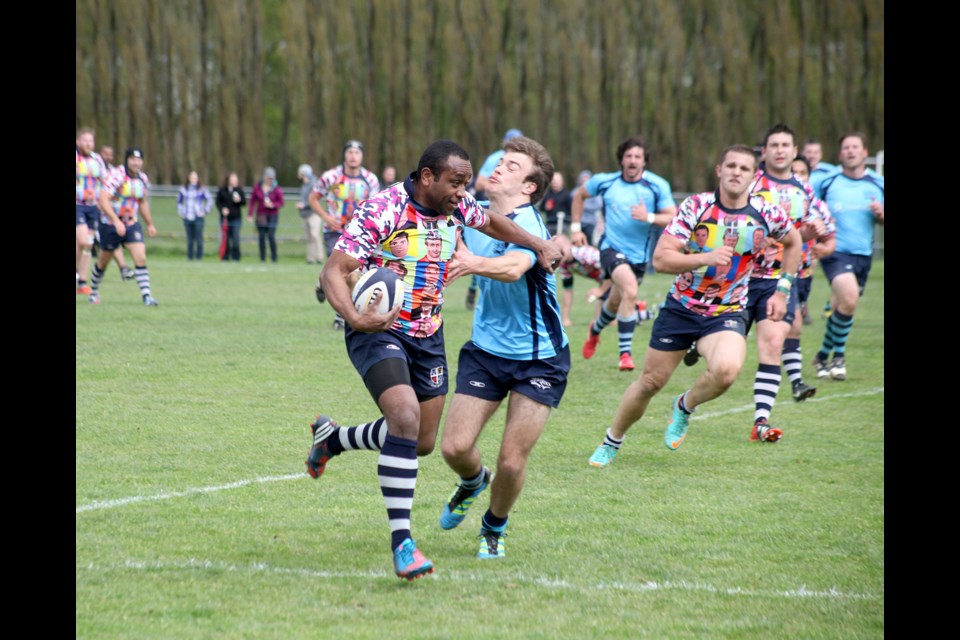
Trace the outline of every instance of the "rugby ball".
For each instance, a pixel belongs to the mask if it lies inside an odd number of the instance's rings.
[[[352,299],[358,312],[362,312],[371,304],[374,293],[380,290],[381,294],[376,310],[380,313],[388,313],[398,302],[403,300],[404,292],[404,284],[394,271],[388,268],[370,268],[357,282],[353,289]]]

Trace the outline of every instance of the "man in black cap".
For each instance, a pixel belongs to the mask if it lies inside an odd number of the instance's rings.
[[[362,166],[364,150],[364,144],[357,140],[349,140],[343,147],[343,163],[323,173],[314,185],[309,201],[311,208],[319,214],[324,224],[324,243],[327,257],[332,255],[333,248],[346,224],[352,219],[354,211],[362,201],[380,192],[380,184],[376,175]],[[344,319],[337,313],[333,325],[335,329],[344,329]],[[318,300],[322,302],[326,299],[322,288],[318,283],[316,290]]]
[[[147,225],[147,234],[152,238],[158,233],[153,224],[148,201],[149,179],[143,171],[143,151],[134,147],[126,150],[124,164],[109,174],[100,193],[99,200],[101,212],[100,227],[101,251],[92,273],[89,301],[93,304],[100,304],[99,287],[105,270],[117,249],[122,245],[130,252],[134,262],[134,276],[140,288],[143,302],[147,306],[157,306],[158,302],[152,295],[143,234],[138,215],[142,215]]]

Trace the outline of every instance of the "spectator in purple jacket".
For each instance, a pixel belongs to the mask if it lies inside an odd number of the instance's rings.
[[[276,170],[271,167],[265,167],[263,174],[263,179],[253,187],[249,208],[249,220],[255,220],[259,239],[259,248],[261,263],[266,261],[266,241],[269,240],[272,263],[277,261],[276,228],[277,228],[279,212],[284,203],[282,191],[276,182]]]
[[[184,222],[187,240],[187,250],[188,260],[203,260],[203,230],[206,213],[210,210],[212,203],[211,195],[201,182],[196,171],[189,171],[187,182],[180,188],[177,201],[177,207],[178,213]]]

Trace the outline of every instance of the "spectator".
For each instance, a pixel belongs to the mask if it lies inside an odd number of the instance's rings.
[[[187,239],[187,252],[188,260],[193,260],[195,256],[198,261],[203,259],[203,233],[205,217],[212,204],[212,199],[207,189],[200,181],[197,171],[189,171],[187,182],[180,188],[177,201],[177,207],[178,213],[184,222]]]
[[[283,192],[276,183],[276,172],[274,168],[269,166],[264,169],[262,181],[254,186],[251,197],[248,215],[250,220],[255,220],[258,232],[259,250],[261,262],[266,262],[266,243],[269,241],[272,262],[277,262],[276,230],[280,211],[284,203]]]
[[[322,218],[309,206],[309,196],[313,189],[316,180],[312,168],[309,164],[301,164],[298,170],[298,178],[302,183],[299,200],[296,205],[304,222],[304,227],[306,239],[306,264],[320,264],[325,258],[325,252],[321,236]]]
[[[239,183],[238,175],[234,172],[230,172],[227,176],[216,197],[222,231],[220,250],[220,260],[231,260],[240,261],[241,257],[240,244],[240,230],[242,226],[242,214],[241,209],[246,203],[245,193]]]

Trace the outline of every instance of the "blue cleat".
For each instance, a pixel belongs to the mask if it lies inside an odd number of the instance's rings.
[[[505,530],[498,531],[482,528],[479,536],[480,542],[480,546],[477,555],[478,559],[492,559],[505,557]]]
[[[333,419],[325,415],[320,415],[311,425],[313,444],[305,462],[308,474],[315,479],[319,478],[324,472],[326,463],[334,456],[329,447],[329,439],[338,425]]]
[[[492,480],[490,469],[483,467],[484,476],[480,487],[474,490],[466,489],[460,483],[451,495],[441,514],[440,523],[441,528],[448,530],[453,529],[463,522],[468,511],[478,496],[485,490]]]
[[[671,450],[675,450],[679,448],[686,436],[688,425],[689,415],[680,409],[679,402],[683,394],[680,394],[674,399],[672,420],[668,425],[665,431],[664,438],[665,445]]]
[[[601,444],[589,459],[589,465],[600,468],[608,466],[612,462],[618,451],[619,450],[607,444]]]
[[[406,538],[394,551],[394,563],[396,575],[409,581],[411,581],[434,571],[434,566],[432,562],[424,557],[422,553],[417,549],[414,541],[410,538]]]

